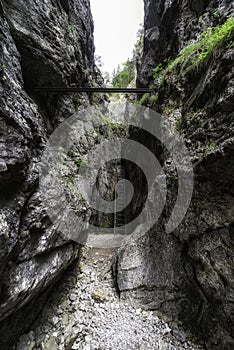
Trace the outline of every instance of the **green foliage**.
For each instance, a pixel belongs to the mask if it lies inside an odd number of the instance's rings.
[[[82,104],[81,100],[79,100],[81,99],[77,97],[73,97],[72,99],[75,110],[75,111],[78,110],[78,109]]]
[[[182,131],[185,126],[184,120],[181,116],[181,118],[178,118],[176,121],[176,125],[175,123],[176,129],[179,133],[180,132]]]
[[[153,69],[154,75],[155,80],[163,70],[165,67],[166,66],[171,62],[171,58],[170,57],[165,59],[164,58],[163,63],[160,63]]]
[[[202,47],[202,51],[198,58],[200,61],[208,57],[212,52],[217,45],[225,39],[230,36],[234,29],[234,18],[228,18],[226,22],[223,25],[211,28],[209,28],[202,34],[202,38],[200,41],[200,47]]]
[[[179,177],[176,175],[171,175],[170,178],[175,181],[178,181]]]
[[[205,155],[208,155],[209,154],[216,148],[217,144],[215,141],[212,141],[206,146],[205,151]]]
[[[83,166],[87,166],[87,161],[84,160],[80,158],[78,158],[74,160],[75,165],[79,167]]]
[[[163,109],[163,113],[166,114],[168,114],[172,112],[175,108],[174,106],[170,105],[167,106]]]
[[[142,97],[139,102],[140,105],[143,105],[149,102],[150,94],[151,93],[144,93]]]
[[[233,40],[231,40],[227,43],[226,48],[227,49],[229,49],[233,46],[234,42]]]
[[[73,34],[75,33],[75,28],[73,24],[69,24],[68,26],[68,30]]]
[[[152,95],[149,93],[145,93],[145,95],[144,93],[142,97],[137,103],[137,104],[142,105],[147,105],[145,104],[153,105],[157,102],[158,98],[158,94]]]
[[[97,104],[100,100],[100,94],[96,92],[95,92],[93,93],[92,94],[92,104]]]
[[[134,60],[128,60],[125,64],[124,62],[124,66],[123,70],[118,73],[113,79],[112,83],[113,87],[117,88],[124,87],[128,87],[129,85],[135,77],[135,64]]]
[[[101,118],[106,125],[107,125],[109,129],[115,133],[120,134],[124,134],[124,135],[126,134],[128,130],[126,129],[129,128],[121,123],[116,123],[112,121],[111,120],[111,119],[105,116],[101,116]]]
[[[141,24],[139,29],[137,33],[137,41],[134,47],[132,54],[132,58],[128,59],[127,62],[123,63],[121,68],[120,64],[116,69],[114,69],[111,78],[109,74],[105,75],[105,83],[110,85],[115,88],[126,88],[130,86],[133,87],[135,86],[136,70],[136,65],[138,61],[142,51],[144,39],[144,31],[143,24]],[[123,98],[122,94],[113,94],[111,93],[107,95],[113,100],[116,101]],[[123,97],[128,98],[130,96],[126,95]]]
[[[154,105],[157,101],[158,99],[158,94],[154,94],[156,95],[151,95],[149,99],[150,100],[150,104]]]
[[[76,156],[73,150],[69,150],[65,152],[66,156],[77,166],[79,167],[83,166],[87,166],[88,163],[86,163],[88,162],[80,158],[76,158]],[[66,162],[65,163],[66,165]]]
[[[209,28],[205,31],[203,33],[198,41],[192,43],[183,49],[175,60],[171,61],[170,58],[168,65],[163,69],[164,64],[159,64],[154,69],[154,77],[156,80],[160,74],[162,80],[166,74],[172,72],[179,64],[182,68],[190,66],[190,69],[193,69],[208,59],[214,50],[218,46],[225,41],[229,41],[229,45],[231,45],[230,39],[232,34],[234,30],[234,18],[231,17],[227,19],[225,23],[219,26]]]
[[[154,74],[154,77],[156,80],[159,74],[163,69],[163,64],[161,63],[157,65],[153,70]]]
[[[113,122],[110,120],[111,119],[103,115],[101,115],[101,118],[104,123],[108,125],[109,125]]]

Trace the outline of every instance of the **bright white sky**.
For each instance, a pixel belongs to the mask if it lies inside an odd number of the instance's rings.
[[[140,23],[143,23],[144,9],[143,0],[90,0],[94,23],[94,36],[95,40],[96,54],[101,56],[104,64],[103,71],[106,71],[112,74],[114,68],[117,68],[118,64],[121,64],[127,61],[127,59],[132,57],[132,52],[134,48],[134,44],[136,43],[136,34],[139,28]]]

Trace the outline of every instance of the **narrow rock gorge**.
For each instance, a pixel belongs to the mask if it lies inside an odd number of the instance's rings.
[[[234,101],[233,48],[234,36],[233,2],[228,0],[169,0],[144,0],[144,31],[136,60],[137,70],[136,87],[149,88],[151,92],[125,98],[139,108],[158,112],[184,141],[190,155],[194,174],[194,185],[191,203],[183,220],[175,230],[168,232],[166,226],[176,202],[179,188],[179,175],[172,156],[166,147],[150,133],[135,127],[127,127],[105,117],[109,104],[107,95],[92,93],[57,92],[35,91],[33,87],[103,87],[104,81],[94,59],[95,48],[93,35],[94,27],[89,0],[48,0],[28,2],[21,0],[0,0],[0,31],[1,35],[0,74],[0,286],[0,348],[4,350],[61,350],[108,350],[165,349],[170,350],[189,349],[230,350],[234,348],[234,152],[234,128],[233,109]],[[150,218],[150,211],[155,210],[159,202],[149,202],[149,209],[139,226],[131,226],[132,233],[120,247],[107,249],[87,248],[75,240],[65,238],[60,231],[58,223],[52,221],[39,188],[40,163],[49,137],[58,126],[90,105],[99,107],[104,126],[94,126],[90,135],[85,129],[82,143],[66,153],[66,161],[72,171],[65,176],[65,185],[71,190],[77,170],[82,165],[81,157],[105,138],[114,139],[116,135],[139,143],[149,149],[158,160],[165,174],[167,187],[166,204],[158,221],[145,235],[141,234],[142,228]],[[148,188],[146,179],[141,170],[131,162],[116,160],[100,170],[97,186],[104,200],[113,201],[116,196],[116,184],[119,179],[118,170],[134,185],[134,197],[121,218],[128,223],[144,208]],[[105,215],[86,206],[83,196],[76,192],[75,205],[77,212],[87,210],[90,224],[111,229],[118,220],[115,213]],[[151,181],[157,187],[157,177],[152,170]],[[76,233],[83,232],[84,226],[76,226]],[[162,125],[153,122],[153,128],[157,129]]]

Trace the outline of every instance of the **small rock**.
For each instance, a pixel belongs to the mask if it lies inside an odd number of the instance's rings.
[[[55,318],[54,316],[52,320],[54,324],[57,324],[59,321],[59,319],[56,315]]]
[[[72,276],[71,281],[74,285],[77,283],[77,279],[76,276]]]
[[[81,273],[86,274],[84,275],[89,275],[91,272],[90,268],[88,266],[84,266],[80,268]]]
[[[186,341],[187,337],[187,336],[184,331],[176,329],[175,329],[171,331],[173,332],[172,333],[174,337],[182,343],[184,343]]]
[[[97,289],[97,290],[92,292],[91,297],[95,300],[99,302],[103,302],[107,300],[108,300],[109,293],[106,291],[102,289]]]
[[[85,342],[88,343],[90,343],[92,339],[93,338],[89,335],[88,334],[85,338]]]
[[[79,321],[80,320],[82,319],[84,314],[83,313],[81,310],[78,310],[74,312],[73,315],[75,319]]]
[[[6,161],[0,160],[0,172],[3,172],[7,170],[7,166],[5,162]]]
[[[63,316],[63,323],[66,327],[68,325],[69,319],[68,314],[65,313]]]
[[[91,350],[91,348],[89,344],[86,344],[83,349],[84,350]]]
[[[141,314],[141,308],[140,308],[136,310],[136,314],[139,315]]]
[[[143,310],[142,313],[143,318],[144,317],[148,317],[149,315],[149,313],[147,311]]]
[[[86,264],[83,262],[79,262],[78,267],[81,268]]]
[[[67,300],[63,301],[63,303],[61,304],[61,308],[64,310],[70,309],[69,308],[68,301]]]
[[[163,334],[167,334],[171,332],[171,328],[170,330],[169,326],[167,326],[162,330]]]
[[[73,293],[69,296],[70,301],[74,302],[75,301],[77,300],[77,295]]]

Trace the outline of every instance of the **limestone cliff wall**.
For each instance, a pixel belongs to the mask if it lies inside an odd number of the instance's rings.
[[[204,49],[204,44],[195,50],[189,45],[202,39],[202,34],[210,27],[221,28],[233,15],[233,5],[231,1],[165,1],[145,0],[145,33],[143,53],[138,68],[138,86],[151,86],[154,92],[152,96],[144,97],[141,102],[161,113],[163,117],[171,121],[172,127],[183,136],[192,158],[194,170],[194,188],[193,197],[187,214],[180,226],[171,234],[165,232],[164,225],[169,218],[178,191],[177,174],[169,155],[148,135],[138,135],[141,142],[153,150],[163,165],[167,175],[168,193],[168,202],[163,214],[157,225],[145,236],[120,249],[117,264],[117,282],[122,298],[131,298],[151,309],[157,310],[170,320],[177,319],[207,341],[207,349],[232,349],[234,345],[234,286],[233,281],[234,261],[233,256],[234,240],[234,228],[233,224],[234,210],[233,176],[234,164],[233,84],[234,80],[233,61],[233,28],[211,51],[199,64],[194,65],[195,60]],[[189,47],[184,57],[179,57],[181,50]],[[139,187],[140,178],[136,174],[132,176]],[[154,75],[153,69],[158,66],[158,76]]]
[[[52,225],[38,191],[38,165],[46,140],[57,124],[72,114],[79,106],[88,102],[87,95],[32,93],[26,88],[36,86],[89,86],[97,76],[94,61],[93,23],[88,0],[67,1],[59,0],[28,1],[2,0],[0,4],[0,126],[0,301],[0,347],[5,350],[23,330],[25,331],[43,305],[50,288],[58,279],[70,263],[77,257],[79,249],[75,243],[62,238],[56,227]]]

